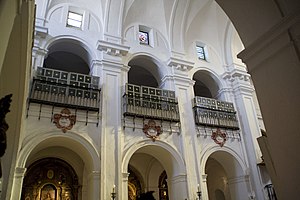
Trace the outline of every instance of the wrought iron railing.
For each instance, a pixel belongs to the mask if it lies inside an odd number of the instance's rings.
[[[56,70],[44,68],[38,68],[36,77],[33,80],[30,94],[29,98],[29,102],[32,102],[56,106],[65,107],[69,107],[78,109],[91,110],[98,111],[100,107],[100,90],[98,85],[99,81],[99,77],[96,77],[87,75]]]
[[[162,89],[136,85],[130,84],[126,84],[126,91],[123,97],[123,106],[124,116],[131,116],[148,118],[155,119],[170,121],[179,122],[179,114],[178,105],[177,101],[175,97],[175,92],[170,90],[164,90]]]
[[[239,127],[238,122],[236,117],[236,113],[234,109],[233,103],[218,100],[209,98],[196,96],[193,103],[194,105],[193,110],[194,108],[195,120],[196,124],[199,125],[211,126],[215,127],[226,128],[235,129],[239,129]]]

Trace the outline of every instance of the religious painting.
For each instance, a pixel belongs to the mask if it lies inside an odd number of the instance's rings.
[[[55,186],[54,186],[50,184],[49,184],[45,186],[44,186],[41,191],[41,200],[56,200],[56,190]]]

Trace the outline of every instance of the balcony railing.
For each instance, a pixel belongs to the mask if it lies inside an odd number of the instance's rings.
[[[29,102],[33,102],[38,103],[45,104],[62,107],[67,107],[79,109],[99,111],[100,105],[100,90],[98,85],[99,83],[99,77],[96,77],[87,75],[56,70],[44,68],[38,68],[36,78],[33,79],[31,92],[29,98]]]
[[[209,98],[196,96],[193,103],[194,105],[193,110],[194,108],[195,120],[197,125],[203,125],[223,128],[238,129],[239,129],[238,122],[236,117],[236,113],[234,109],[233,103],[222,101],[217,100]]]
[[[126,84],[126,91],[123,97],[123,106],[124,116],[132,116],[139,117],[156,119],[177,122],[179,121],[179,116],[178,105],[177,101],[175,97],[175,92],[173,91],[156,88],[141,86],[130,84]]]

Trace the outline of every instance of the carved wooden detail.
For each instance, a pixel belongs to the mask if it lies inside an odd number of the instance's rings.
[[[7,95],[1,99],[0,100],[0,156],[1,158],[4,154],[7,146],[6,135],[6,131],[7,131],[9,127],[5,120],[5,117],[8,112],[10,112],[9,108],[10,106],[12,95],[12,94],[8,95]],[[2,173],[1,162],[0,160],[0,178],[2,177]]]
[[[64,161],[60,159],[54,158],[46,158],[37,161],[29,167],[24,179],[22,191],[22,195],[21,200],[26,200],[78,200],[78,193],[80,187],[78,183],[78,178],[73,168],[69,164]]]

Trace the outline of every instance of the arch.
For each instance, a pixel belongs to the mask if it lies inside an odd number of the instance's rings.
[[[48,158],[43,158],[36,161],[29,166],[25,176],[23,182],[22,194],[23,198],[29,196],[27,197],[37,198],[35,196],[37,193],[40,198],[52,199],[56,199],[59,197],[71,196],[77,200],[79,191],[78,189],[80,184],[78,180],[78,175],[71,164],[70,164],[64,160],[52,157],[46,157]]]
[[[247,171],[248,173],[248,168],[242,159],[240,156],[238,156],[240,155],[230,148],[225,146],[221,147],[213,145],[210,145],[203,149],[203,153],[200,160],[200,171],[205,172],[205,167],[208,159],[213,153],[218,152],[224,152],[228,154],[234,158],[237,163],[240,167],[241,171],[239,171],[242,175],[246,175]],[[227,172],[229,176],[230,176],[230,173]]]
[[[215,174],[211,176],[212,185],[210,185],[210,197],[214,196],[214,190],[218,188],[223,188],[226,195],[228,195],[233,199],[244,199],[245,195],[251,193],[251,184],[249,180],[250,171],[249,170],[239,156],[232,149],[222,146],[224,147],[211,147],[207,149],[203,156],[201,160],[203,172],[207,172],[208,177],[207,177],[206,181],[209,182],[209,178],[211,173]],[[214,166],[216,168],[207,168],[209,161],[211,166]],[[213,170],[216,170],[218,174],[214,173]],[[212,165],[211,164],[214,162],[214,164]]]
[[[228,65],[232,63],[233,61],[232,52],[231,50],[232,36],[234,29],[234,28],[231,22],[229,20],[228,23],[227,23],[225,32],[224,37],[224,56],[225,64]]]
[[[217,189],[216,191],[215,189],[215,194],[216,200],[225,200],[225,196],[223,191],[219,189]]]
[[[80,135],[70,131],[65,134],[60,134],[62,133],[57,131],[51,132],[47,131],[43,131],[32,135],[24,139],[25,143],[20,152],[20,155],[17,161],[17,166],[21,167],[25,167],[29,157],[33,155],[37,152],[44,149],[51,147],[58,146],[64,147],[76,153],[84,162],[88,171],[90,172],[95,171],[100,171],[100,163],[96,161],[98,161],[100,156],[94,144],[93,144],[84,137]]]
[[[128,170],[128,166],[130,159],[133,155],[135,153],[139,150],[141,151],[144,148],[154,148],[154,150],[156,150],[151,153],[147,152],[146,154],[152,155],[154,157],[161,163],[166,170],[167,174],[169,174],[173,176],[180,175],[184,175],[186,174],[185,169],[184,162],[182,158],[179,154],[173,147],[166,143],[161,141],[157,141],[153,142],[150,140],[142,140],[138,142],[133,144],[125,149],[123,154],[122,159],[123,160],[121,170],[122,168],[122,172],[127,172]],[[162,157],[164,157],[164,160],[162,160]],[[157,150],[158,148],[159,150],[158,152]],[[169,165],[167,164],[171,164],[171,166]],[[167,155],[169,156],[164,156]]]
[[[91,71],[92,64],[93,60],[97,60],[97,55],[93,52],[95,52],[91,46],[90,44],[78,37],[70,35],[60,35],[51,38],[45,43],[44,48],[45,49],[49,50],[50,48],[54,46],[58,46],[59,50],[66,50],[82,58],[89,66]],[[56,51],[56,49],[52,49],[51,51],[48,51],[48,54]],[[71,48],[68,48],[68,46],[64,46],[64,44],[68,44],[71,45]],[[72,48],[72,47],[76,47],[77,45],[77,48]]]
[[[225,83],[223,79],[221,79],[219,75],[218,75],[213,71],[209,69],[198,69],[193,73],[191,78],[194,79],[198,79],[208,87],[211,93],[212,97],[212,98],[216,98],[219,94],[220,89],[222,89],[225,85]]]
[[[85,1],[83,6],[79,4],[78,6],[79,1],[76,3],[72,2],[74,3],[69,2],[66,0],[57,0],[57,2],[53,2],[56,0],[51,0],[48,4],[45,14],[45,20],[46,18],[49,22],[52,14],[57,10],[61,8],[69,11],[70,9],[73,10],[80,11],[80,13],[84,13],[87,15],[91,15],[86,17],[87,18],[91,17],[92,18],[96,21],[98,30],[99,32],[103,32],[103,19],[100,17],[98,16],[101,16],[103,12],[102,9],[102,5],[99,1],[97,6],[95,6],[95,3],[98,3],[93,0],[88,0],[91,2]],[[98,14],[98,15],[96,14],[97,12]]]
[[[151,70],[151,74],[154,76],[158,83],[159,86],[163,78],[168,72],[166,67],[161,60],[154,55],[146,52],[140,52],[138,53],[133,54],[128,58],[127,65],[131,64],[129,63],[132,62],[136,62],[138,65],[141,61],[145,62],[146,60],[149,68],[148,69],[143,66],[140,67],[142,67],[150,72]]]

